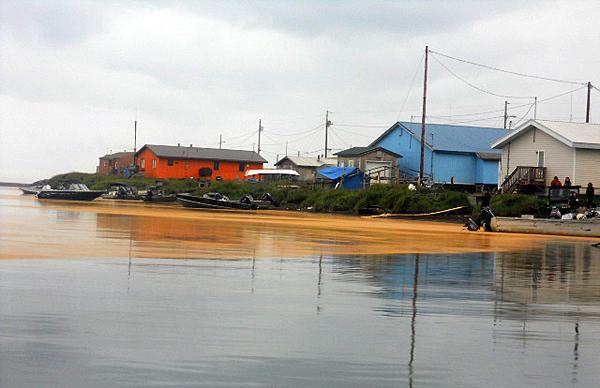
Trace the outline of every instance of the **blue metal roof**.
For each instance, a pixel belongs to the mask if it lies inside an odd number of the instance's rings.
[[[478,153],[476,152],[499,153],[499,150],[495,150],[491,148],[491,144],[496,140],[508,134],[508,130],[497,128],[466,126],[455,125],[426,123],[426,143],[436,151]],[[421,130],[421,123],[401,122],[397,122],[370,145],[375,145],[395,129],[398,128],[408,130],[413,133],[416,138],[420,140]]]

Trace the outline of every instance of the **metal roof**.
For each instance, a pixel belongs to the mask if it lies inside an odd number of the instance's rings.
[[[544,132],[550,136],[570,147],[577,148],[600,149],[600,124],[580,123],[566,122],[543,120],[529,120],[505,136],[493,143],[491,147],[500,148],[505,144],[523,134],[531,128],[536,128]]]
[[[208,160],[229,161],[246,162],[267,163],[267,160],[262,157],[257,153],[253,151],[210,148],[205,148],[185,146],[178,146],[160,145],[146,144],[135,154],[138,155],[143,149],[148,148],[159,157],[163,158],[182,159],[193,159]]]
[[[327,163],[324,160],[310,157],[294,156],[285,156],[274,164],[276,166],[280,165],[283,161],[288,160],[297,166],[304,167],[320,167]]]
[[[495,153],[500,152],[491,148],[491,143],[496,140],[507,134],[509,131],[501,128],[479,127],[444,124],[426,123],[426,144],[435,151],[475,153],[480,152]],[[375,146],[395,129],[407,130],[409,132],[420,141],[421,129],[421,123],[412,122],[398,122],[393,125],[374,141],[369,146]]]
[[[402,156],[381,146],[368,146],[366,147],[353,147],[339,152],[335,154],[339,157],[345,157],[358,156],[366,154],[374,151],[379,150],[386,152],[394,156],[402,158]]]
[[[109,154],[103,155],[105,156],[100,157],[100,159],[106,159],[111,160],[116,159],[135,154],[132,152],[116,152],[118,153]]]

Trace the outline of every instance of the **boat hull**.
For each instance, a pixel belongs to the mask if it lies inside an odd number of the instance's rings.
[[[600,237],[600,219],[572,220],[544,219],[530,219],[503,217],[494,217],[491,222],[492,230],[496,232],[525,233],[575,236],[592,237]]]
[[[41,191],[36,195],[40,199],[63,200],[71,200],[90,201],[95,199],[106,193],[103,191],[84,191],[62,190],[49,190],[47,191]]]
[[[24,193],[22,194],[29,195],[35,195],[41,190],[39,189],[32,188],[28,188],[20,187],[22,188],[18,188]]]
[[[142,197],[143,202],[161,203],[174,202],[177,200],[176,196],[172,195],[174,196],[168,195],[170,196],[154,196],[150,198],[146,196]]]
[[[226,201],[209,198],[187,195],[177,195],[177,201],[185,207],[192,208],[215,209],[228,209],[247,210],[251,210],[256,209],[256,205],[232,201]]]

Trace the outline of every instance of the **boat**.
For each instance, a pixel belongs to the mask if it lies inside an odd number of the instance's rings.
[[[47,185],[42,188],[37,194],[37,198],[41,199],[64,200],[81,200],[90,201],[95,199],[106,193],[105,191],[97,190],[90,190],[86,185],[79,183],[69,183],[67,184],[61,184],[58,189],[54,189]]]
[[[35,195],[43,188],[40,186],[30,186],[26,187],[22,187],[18,188],[23,192],[24,195]]]
[[[497,232],[526,233],[560,235],[592,237],[600,237],[600,218],[576,219],[567,220],[557,219],[518,218],[506,217],[493,217],[490,222],[492,231]]]
[[[175,202],[177,199],[174,194],[168,195],[164,194],[164,192],[155,186],[150,186],[146,191],[145,195],[142,197],[143,201],[147,202],[162,203]]]
[[[139,200],[143,198],[142,196],[138,194],[137,188],[126,183],[118,182],[114,182],[110,184],[108,192],[102,195],[102,198],[107,199],[112,199],[135,200]]]
[[[228,197],[219,193],[206,193],[202,197],[186,194],[176,194],[177,201],[185,207],[191,208],[214,209],[226,209],[249,210],[253,210],[258,208],[257,204],[230,200]]]

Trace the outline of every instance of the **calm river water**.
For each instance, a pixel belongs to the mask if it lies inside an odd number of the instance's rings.
[[[33,258],[0,260],[0,387],[214,386],[381,387],[445,387],[597,386],[600,376],[600,250],[587,241],[548,241],[529,250],[517,252],[340,256],[318,255],[246,259],[147,259],[129,255],[125,257]],[[22,235],[28,234],[27,220],[39,216],[56,237],[54,249],[60,249],[68,229],[76,237],[79,224],[98,221],[98,213],[72,214],[30,206],[21,208],[15,191],[3,190],[0,202],[0,249],[15,243],[14,212],[23,213]],[[97,233],[98,244],[113,244],[105,229]]]

